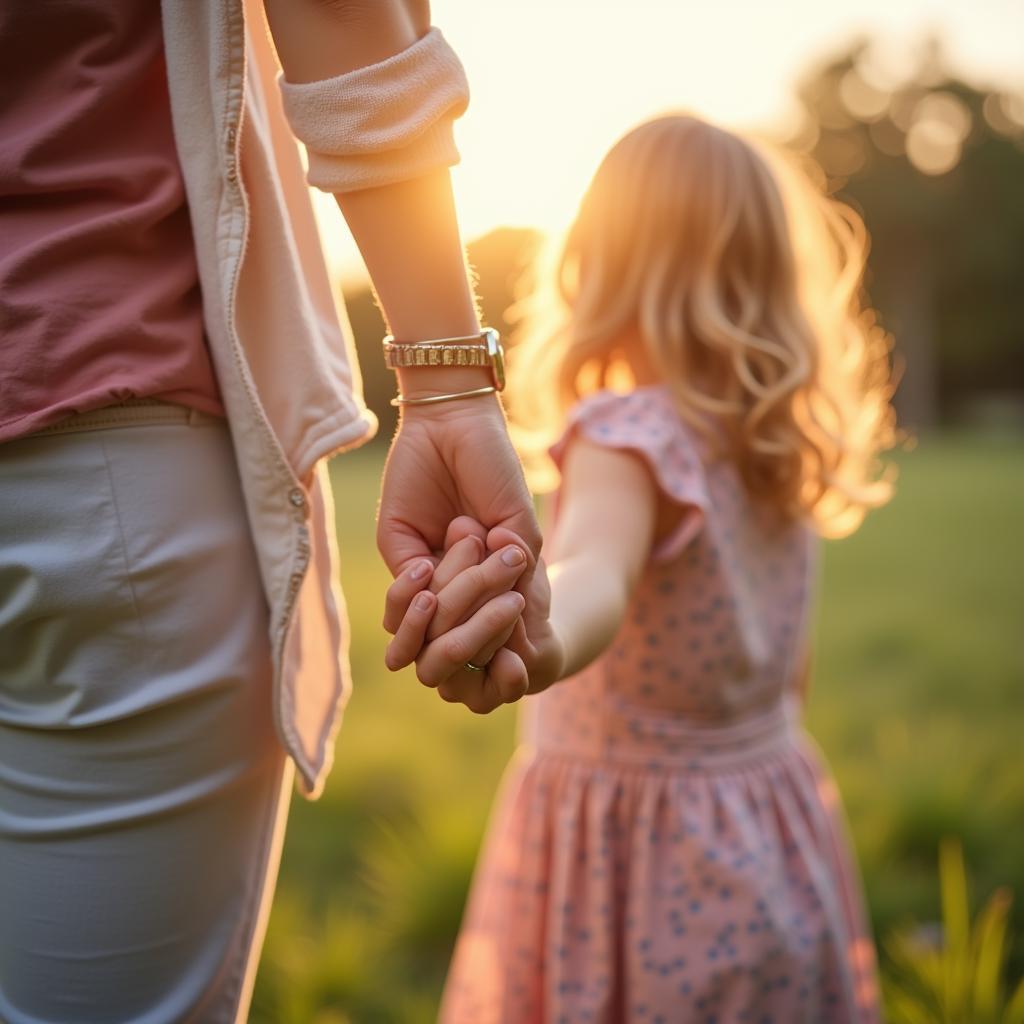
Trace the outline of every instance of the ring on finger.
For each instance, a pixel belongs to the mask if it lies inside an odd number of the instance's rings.
[[[478,673],[486,671],[486,665],[477,665],[472,660],[465,662],[464,667],[467,670]]]

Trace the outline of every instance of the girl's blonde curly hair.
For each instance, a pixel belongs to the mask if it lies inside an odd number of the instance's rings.
[[[642,124],[617,142],[601,163],[565,239],[555,268],[523,306],[524,316],[511,357],[510,413],[527,462],[554,439],[572,405],[590,391],[614,385],[629,364],[628,346],[640,344],[644,360],[673,391],[680,415],[708,442],[714,455],[735,461],[750,494],[832,536],[852,532],[869,509],[885,502],[891,494],[891,474],[882,471],[878,455],[895,443],[888,339],[860,300],[868,239],[862,221],[851,209],[826,196],[781,154],[691,116],[676,114]]]

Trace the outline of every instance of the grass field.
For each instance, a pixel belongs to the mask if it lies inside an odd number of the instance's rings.
[[[950,437],[927,442],[900,457],[901,475],[896,501],[871,517],[855,538],[827,545],[809,723],[833,767],[844,795],[879,936],[905,921],[929,922],[938,918],[937,849],[941,836],[962,837],[977,904],[999,885],[1008,885],[1024,903],[1024,450],[1021,439]],[[382,452],[373,449],[336,459],[333,469],[344,582],[353,630],[352,659],[356,684],[327,792],[317,805],[294,801],[280,881],[251,1018],[257,1024],[426,1024],[433,1016],[491,795],[513,742],[515,715],[511,709],[482,719],[440,701],[406,672],[391,677],[383,668],[382,596],[389,580],[373,545],[373,513]],[[1024,961],[1024,907],[1015,909],[1016,973]]]

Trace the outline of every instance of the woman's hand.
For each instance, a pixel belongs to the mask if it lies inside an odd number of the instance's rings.
[[[418,560],[432,560],[445,549],[449,526],[461,516],[469,516],[483,527],[482,533],[501,527],[527,552],[527,566],[516,588],[526,594],[541,549],[541,535],[521,467],[510,441],[501,407],[492,395],[430,406],[405,407],[385,468],[377,532],[378,548],[394,577]]]

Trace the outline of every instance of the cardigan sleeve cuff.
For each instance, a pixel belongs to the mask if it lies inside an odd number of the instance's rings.
[[[437,28],[433,29],[407,49],[381,62],[330,79],[304,84],[291,83],[281,77],[279,81],[285,112],[295,136],[306,145],[309,160],[308,183],[325,191],[339,193],[385,185],[422,176],[438,168],[450,166],[460,161],[451,126],[468,106],[469,89],[460,60]]]

